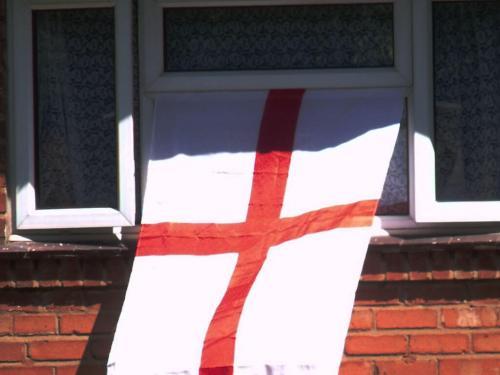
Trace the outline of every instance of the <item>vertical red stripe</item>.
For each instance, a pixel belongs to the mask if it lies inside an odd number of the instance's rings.
[[[258,220],[269,220],[278,219],[281,211],[293,146],[297,121],[304,90],[272,90],[268,96],[263,115],[257,147],[252,188],[247,218],[247,222]]]
[[[304,90],[274,90],[269,93],[262,118],[255,162],[254,174],[247,218],[247,222],[257,222],[262,224],[279,219],[284,196],[294,139],[296,125]],[[258,245],[240,252],[237,263],[226,292],[220,303],[208,328],[204,344],[201,361],[200,375],[231,375],[234,363],[235,344],[237,329],[246,298],[266,258],[270,244],[268,238],[263,237],[262,242]]]

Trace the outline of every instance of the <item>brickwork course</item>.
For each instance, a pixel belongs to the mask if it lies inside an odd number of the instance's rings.
[[[345,354],[340,373],[344,375],[500,375],[500,245],[498,241],[475,242],[429,241],[404,241],[387,244],[375,243],[369,249],[358,288],[348,336],[345,343]],[[133,259],[133,249],[101,246],[67,246],[59,249],[58,244],[40,243],[36,244],[27,243],[14,249],[6,245],[0,249],[0,375],[94,375],[105,374],[108,355],[123,301]],[[6,211],[6,89],[6,53],[5,0],[0,0],[0,233],[4,233],[5,223],[9,221]],[[161,297],[161,285],[151,285],[151,291]]]
[[[395,249],[377,245],[370,248],[358,288],[348,336],[345,343],[345,354],[340,374],[428,374],[453,375],[498,374],[500,364],[500,250],[482,250],[449,248],[444,250],[433,249],[431,244],[428,249]],[[130,251],[112,252],[104,250],[87,253],[81,251],[71,254],[63,252],[31,253],[27,255],[20,252],[3,255],[0,261],[0,374],[103,374],[129,277],[133,257]],[[447,262],[437,264],[433,262],[435,251],[445,253]],[[465,271],[459,260],[466,251],[472,265]],[[152,292],[160,293],[161,286],[152,286]],[[398,262],[393,261],[392,257],[400,257]],[[416,265],[426,264],[425,268]]]

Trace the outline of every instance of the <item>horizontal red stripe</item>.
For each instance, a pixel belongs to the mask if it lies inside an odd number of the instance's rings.
[[[377,200],[367,200],[350,204],[334,206],[310,212],[294,217],[285,218],[262,222],[253,222],[230,224],[206,224],[176,223],[142,224],[137,252],[137,256],[160,255],[207,255],[231,252],[241,252],[260,244],[264,246],[273,246],[289,240],[299,238],[307,234],[339,228],[362,227],[371,225],[377,205]]]

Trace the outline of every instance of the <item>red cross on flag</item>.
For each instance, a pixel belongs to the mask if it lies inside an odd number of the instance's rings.
[[[144,201],[142,226],[134,265],[108,364],[108,374],[201,374],[205,375],[334,374],[338,372],[356,288],[370,236],[370,228],[395,142],[402,113],[403,97],[399,90],[298,90],[239,92],[171,93],[159,95],[155,104],[154,128]]]

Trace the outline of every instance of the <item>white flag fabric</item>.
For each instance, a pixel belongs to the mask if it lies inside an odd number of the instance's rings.
[[[170,93],[157,96],[139,243],[127,292],[108,362],[108,374],[201,374],[205,375],[334,374],[338,372],[356,289],[370,236],[370,228],[396,139],[403,107],[403,95],[400,90],[386,89],[362,90],[302,90],[298,89],[242,92]]]

